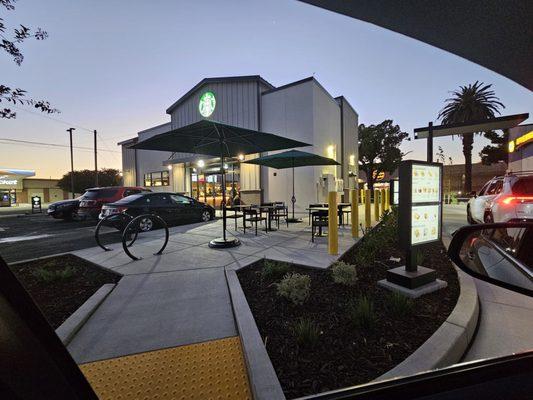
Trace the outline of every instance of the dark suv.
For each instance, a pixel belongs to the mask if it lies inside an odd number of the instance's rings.
[[[142,187],[104,187],[100,188],[92,188],[87,190],[80,202],[77,213],[77,217],[81,219],[88,219],[86,218],[98,219],[101,209],[104,204],[115,202],[123,198],[134,194],[149,193],[151,191]]]

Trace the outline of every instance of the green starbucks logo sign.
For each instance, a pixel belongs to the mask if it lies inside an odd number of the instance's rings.
[[[208,117],[214,112],[216,104],[216,99],[214,93],[213,93],[209,91],[204,93],[203,93],[200,98],[199,105],[199,111],[202,116],[207,118]]]

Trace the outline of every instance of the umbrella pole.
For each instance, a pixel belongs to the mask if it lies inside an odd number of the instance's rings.
[[[292,204],[292,218],[294,221],[295,217],[295,204],[296,200],[295,195],[295,175],[294,164],[292,167],[292,196],[291,200]]]
[[[220,157],[221,163],[220,167],[222,188],[222,200],[221,204],[222,208],[223,230],[223,237],[210,241],[209,247],[214,248],[225,248],[234,247],[240,245],[241,243],[237,238],[233,238],[228,240],[226,237],[226,191],[225,182],[224,159],[224,142],[222,136],[220,139],[220,148],[221,152]]]
[[[295,205],[296,201],[295,194],[295,176],[294,157],[292,160],[292,195],[291,199],[292,207],[292,218],[288,218],[288,222],[291,223],[298,223],[303,221],[299,218],[295,218]]]

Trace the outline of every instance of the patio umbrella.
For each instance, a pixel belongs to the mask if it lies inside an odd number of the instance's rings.
[[[295,150],[290,150],[285,152],[275,154],[257,158],[244,162],[247,163],[266,166],[277,169],[281,169],[292,168],[292,195],[291,199],[292,207],[292,218],[289,219],[289,222],[301,222],[301,219],[295,218],[294,212],[294,208],[296,200],[295,196],[294,175],[294,167],[329,165],[341,165],[337,161],[311,153]]]
[[[209,243],[209,247],[233,247],[239,245],[240,241],[236,238],[226,239],[226,217],[224,171],[224,158],[269,151],[281,150],[293,147],[309,146],[309,144],[272,134],[225,124],[208,120],[201,120],[194,123],[165,133],[159,134],[136,144],[130,147],[137,149],[192,153],[220,157],[221,161],[220,167],[222,178],[222,189],[223,237],[213,240]]]

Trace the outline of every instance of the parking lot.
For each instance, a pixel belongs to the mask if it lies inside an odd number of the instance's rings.
[[[0,219],[0,255],[9,263],[54,254],[77,250],[95,246],[94,231],[97,221],[77,221],[69,222],[54,219],[44,214],[3,216]],[[101,243],[112,243],[121,241],[119,232],[111,229],[103,229],[101,235]]]
[[[87,248],[96,246],[94,235],[96,221],[75,221],[69,222],[53,219],[44,213],[31,215],[3,215],[0,219],[0,254],[8,263]],[[443,218],[443,236],[450,237],[453,231],[466,224],[465,206],[445,206]],[[121,238],[119,232],[111,228],[103,228],[101,232],[101,242],[104,244],[120,242]]]

